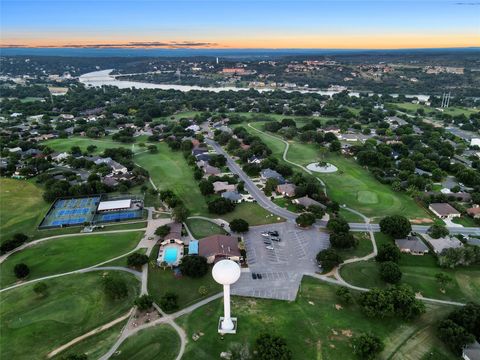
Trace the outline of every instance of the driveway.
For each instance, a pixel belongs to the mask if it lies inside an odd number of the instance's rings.
[[[329,247],[328,233],[315,228],[304,230],[289,222],[284,223],[251,227],[249,232],[244,237],[247,255],[248,271],[243,271],[239,281],[232,286],[232,294],[246,296],[293,301],[296,297],[301,280],[304,274],[311,274],[319,269],[314,258],[318,252]],[[266,249],[261,233],[270,230],[278,230],[282,242],[272,242],[273,250]],[[262,275],[262,279],[252,279],[252,273],[258,273]]]

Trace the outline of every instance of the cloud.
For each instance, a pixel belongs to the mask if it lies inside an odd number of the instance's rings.
[[[177,48],[191,48],[202,47],[202,48],[215,46],[219,45],[217,43],[205,42],[183,41],[179,42],[173,41],[157,41],[149,42],[135,41],[137,42],[117,43],[109,43],[87,44],[75,44],[53,45],[48,45],[34,46],[15,44],[1,44],[0,47],[9,48],[28,47],[51,48],[168,48],[172,49]]]

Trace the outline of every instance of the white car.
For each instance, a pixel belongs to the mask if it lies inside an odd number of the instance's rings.
[[[265,247],[267,248],[266,249],[270,250],[274,250],[274,247],[269,245]]]

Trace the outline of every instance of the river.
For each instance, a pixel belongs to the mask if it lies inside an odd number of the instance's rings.
[[[114,69],[107,69],[84,74],[79,77],[79,81],[88,87],[115,86],[122,89],[130,88],[145,89],[178,90],[178,91],[187,92],[193,90],[218,92],[225,91],[246,91],[250,88],[226,87],[206,87],[185,85],[169,84],[157,84],[144,82],[119,80],[110,74]],[[327,96],[331,96],[340,92],[341,91],[325,90],[288,90],[282,89],[282,91],[288,92],[292,92],[296,91],[302,93],[314,93]],[[410,98],[415,97],[422,101],[428,101],[430,95],[405,95]],[[276,90],[269,88],[261,88],[259,89],[254,89],[260,92]],[[349,92],[349,96],[359,97],[359,92]],[[395,98],[399,94],[392,94]]]

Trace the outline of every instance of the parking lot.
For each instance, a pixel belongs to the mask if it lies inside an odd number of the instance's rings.
[[[315,273],[318,269],[315,259],[316,254],[321,250],[329,247],[328,234],[317,229],[302,230],[291,223],[283,223],[254,227],[244,236],[249,270],[243,271],[239,281],[232,286],[232,294],[284,300],[295,300],[303,274]],[[266,231],[278,231],[281,242],[270,241],[272,249],[268,249],[264,242],[265,238],[261,234]],[[261,274],[261,279],[252,279],[252,273]]]

